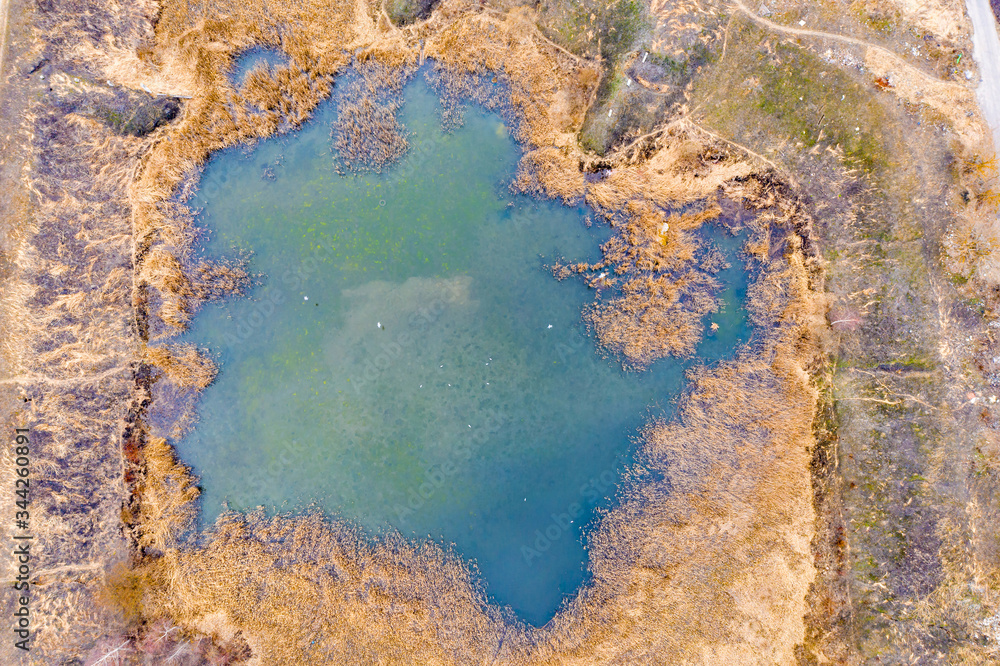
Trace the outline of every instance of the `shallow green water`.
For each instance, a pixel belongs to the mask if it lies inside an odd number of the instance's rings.
[[[197,427],[177,446],[202,479],[204,524],[212,523],[224,505],[241,510],[259,505],[292,511],[311,502],[376,532],[391,526],[406,535],[440,540],[477,564],[489,594],[531,623],[544,624],[585,579],[584,528],[611,496],[636,432],[651,415],[666,414],[681,385],[682,366],[662,361],[645,373],[623,373],[615,361],[601,358],[581,323],[581,309],[594,294],[573,279],[558,283],[544,265],[553,259],[595,260],[606,231],[584,227],[585,211],[509,195],[507,187],[520,152],[498,116],[470,109],[460,130],[442,134],[437,98],[420,79],[406,88],[401,120],[410,132],[411,151],[382,175],[341,176],[334,172],[329,131],[336,107],[327,103],[306,127],[294,135],[261,143],[249,155],[233,150],[215,157],[202,178],[203,223],[213,231],[204,251],[211,256],[231,256],[235,248],[253,251],[252,268],[266,275],[251,297],[208,307],[198,315],[187,338],[218,353],[222,371],[216,383],[203,394]],[[708,359],[724,356],[747,334],[742,312],[743,266],[737,261],[722,277],[732,282],[724,312],[713,317],[722,328],[701,347]],[[716,240],[732,256],[739,242],[719,235]]]

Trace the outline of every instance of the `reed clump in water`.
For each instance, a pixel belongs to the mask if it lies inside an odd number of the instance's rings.
[[[409,145],[401,125],[396,118],[397,105],[380,105],[368,98],[363,98],[357,102],[342,106],[338,120],[334,129],[335,145],[341,158],[351,170],[368,170],[380,172],[384,166],[398,160],[406,150]]]
[[[178,545],[179,541],[194,524],[196,508],[194,501],[200,494],[188,467],[177,461],[173,449],[164,438],[152,437],[145,444],[141,453],[142,457],[143,473],[137,487],[137,502],[128,510],[133,512],[131,523],[135,526],[137,532],[134,536],[138,547],[148,554],[159,554]]]
[[[585,174],[580,170],[578,157],[565,148],[547,147],[534,150],[526,153],[519,163],[518,172],[512,187],[516,191],[530,194],[561,198],[567,204],[578,203],[584,196],[586,184]]]
[[[727,265],[717,250],[702,248],[702,243],[692,232],[704,222],[717,216],[722,210],[717,206],[708,206],[704,211],[666,216],[655,208],[632,205],[627,220],[621,223],[611,222],[619,233],[602,246],[603,261],[590,265],[556,266],[557,275],[583,274],[589,285],[600,290],[613,286],[617,287],[616,295],[605,301],[599,301],[585,310],[584,318],[594,330],[601,344],[621,358],[624,365],[633,369],[643,369],[656,360],[670,355],[682,357],[692,356],[703,335],[703,316],[718,309],[716,296],[721,286],[713,276]]]
[[[144,361],[158,368],[176,385],[183,388],[203,389],[208,387],[214,379],[217,373],[217,368],[214,362],[203,352],[199,350],[192,344],[175,344],[166,346],[146,347],[144,355]]]
[[[204,301],[243,294],[249,283],[249,276],[239,262],[200,261],[189,269],[183,265],[187,250],[177,250],[166,244],[158,244],[151,247],[137,272],[141,287],[154,287],[158,300],[157,319],[171,329],[183,329]]]
[[[370,57],[358,67],[359,78],[349,83],[339,95],[338,115],[331,129],[331,135],[338,159],[345,170],[381,172],[383,168],[399,159],[409,147],[405,129],[398,121],[397,114],[400,107],[399,96],[403,85],[413,71],[405,66],[401,69],[389,66],[380,62],[374,57]]]

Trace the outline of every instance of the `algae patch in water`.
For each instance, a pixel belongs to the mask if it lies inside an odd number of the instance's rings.
[[[580,312],[593,295],[584,284],[554,281],[546,264],[562,258],[593,262],[607,233],[584,225],[586,211],[508,194],[519,152],[498,116],[470,110],[461,129],[443,133],[437,98],[423,82],[408,85],[399,118],[414,148],[381,174],[336,174],[329,129],[338,107],[327,103],[299,133],[262,142],[248,155],[232,151],[217,156],[202,177],[203,220],[214,234],[204,251],[218,256],[237,249],[253,251],[253,267],[265,276],[251,297],[209,308],[195,319],[187,338],[219,353],[222,374],[202,398],[197,427],[178,444],[179,453],[201,475],[203,523],[212,522],[225,505],[240,511],[260,505],[290,511],[312,502],[375,533],[391,528],[406,536],[452,542],[460,556],[475,561],[490,596],[533,624],[545,623],[586,578],[585,529],[613,497],[634,436],[650,417],[666,416],[681,385],[682,364],[662,360],[643,373],[624,373],[615,360],[602,357],[583,325]],[[721,297],[727,304],[717,339],[735,345],[747,335],[738,293],[746,276],[735,266],[721,277],[737,282]],[[734,238],[719,239],[731,263],[736,263]],[[725,353],[716,341],[710,355]]]

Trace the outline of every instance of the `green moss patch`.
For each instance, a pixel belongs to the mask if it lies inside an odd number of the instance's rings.
[[[776,152],[789,142],[801,144],[806,150],[815,147],[839,147],[848,166],[871,172],[885,170],[889,165],[885,129],[891,124],[882,107],[873,97],[873,89],[866,88],[841,70],[839,65],[828,63],[802,46],[780,40],[756,26],[736,20],[732,23],[725,57],[697,81],[692,102],[704,112],[707,122],[725,135],[746,141],[753,148],[763,153]]]

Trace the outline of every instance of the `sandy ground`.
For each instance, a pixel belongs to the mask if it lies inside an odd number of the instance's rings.
[[[967,27],[961,19],[962,10],[961,5],[961,0],[891,0],[892,4],[896,6],[905,17],[917,27],[946,40],[953,42],[960,41],[967,36]],[[989,0],[985,0],[984,4],[988,7]]]
[[[967,8],[974,30],[972,38],[974,49],[974,56],[979,66],[982,80],[977,90],[977,98],[981,109],[993,133],[994,148],[1000,145],[1000,41],[995,20],[988,0],[967,0]]]

